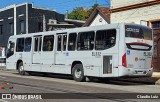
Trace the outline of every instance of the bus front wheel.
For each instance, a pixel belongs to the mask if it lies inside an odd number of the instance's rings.
[[[18,71],[20,75],[25,75],[24,66],[23,67],[23,62],[20,62],[18,66]]]
[[[82,64],[77,64],[73,67],[72,71],[73,79],[76,81],[80,82],[84,81],[85,77],[84,74],[84,72]]]

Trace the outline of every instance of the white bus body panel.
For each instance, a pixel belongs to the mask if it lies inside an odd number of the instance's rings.
[[[133,61],[134,64],[133,68],[130,67],[126,68],[122,66],[122,57],[125,53],[127,54],[126,42],[125,35],[124,24],[111,24],[109,25],[98,26],[92,27],[88,27],[80,28],[70,29],[59,31],[53,31],[38,33],[19,35],[11,36],[9,40],[13,40],[16,45],[16,39],[22,37],[32,37],[32,47],[31,52],[16,52],[15,50],[15,54],[7,59],[7,69],[16,69],[16,65],[18,60],[22,60],[24,64],[24,69],[27,71],[45,72],[54,73],[71,74],[71,69],[73,62],[78,61],[82,63],[84,71],[84,75],[86,76],[103,77],[109,77],[130,76],[134,76],[134,73],[136,68],[140,68],[145,66],[148,68],[144,69],[141,69],[147,71],[147,75],[150,76],[151,72],[152,73],[148,67],[151,63],[150,59],[144,59],[147,61],[149,60],[150,63],[146,63],[141,66],[138,67],[136,63],[139,63],[134,61],[135,60],[130,58],[135,57],[135,55],[134,55],[127,56],[127,60],[131,60],[126,64],[131,65]],[[108,29],[116,29],[116,42],[115,46],[105,50],[77,51],[78,50],[72,51],[67,51],[69,50],[63,51],[57,51],[57,35],[55,34],[66,32],[67,35],[70,33],[77,32],[77,33],[87,31],[107,30]],[[35,35],[42,35],[42,40],[45,35],[54,35],[54,47],[53,51],[47,52],[42,51],[38,52],[34,52],[33,50],[34,46],[33,36],[37,36]],[[142,53],[138,53],[135,51],[131,51],[131,53],[136,53],[136,55],[143,58]],[[105,66],[109,66],[110,68],[109,69]],[[138,75],[142,75],[140,74],[135,74],[135,76]],[[43,39],[42,41],[42,46],[43,44]],[[67,41],[68,41],[68,37],[67,37]],[[105,64],[102,62],[106,62]]]

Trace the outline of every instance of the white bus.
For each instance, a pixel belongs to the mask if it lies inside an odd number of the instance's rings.
[[[87,77],[97,77],[101,78],[112,77],[146,77],[144,76],[150,77],[152,74],[152,59],[153,43],[152,30],[148,27],[141,25],[119,23],[121,24],[112,24],[90,27],[86,27],[70,29],[53,31],[43,32],[30,34],[16,35],[10,37],[8,43],[8,47],[6,65],[7,69],[17,69],[22,76],[27,72],[42,72],[49,73],[68,74],[73,75],[74,80],[79,81],[83,81]]]

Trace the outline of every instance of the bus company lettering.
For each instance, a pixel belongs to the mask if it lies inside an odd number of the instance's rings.
[[[92,56],[99,57],[101,56],[101,52],[92,52]]]

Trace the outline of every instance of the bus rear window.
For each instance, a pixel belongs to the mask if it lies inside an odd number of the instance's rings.
[[[147,40],[152,40],[152,29],[149,28],[144,26],[130,25],[126,25],[125,28],[125,37],[136,38]]]

